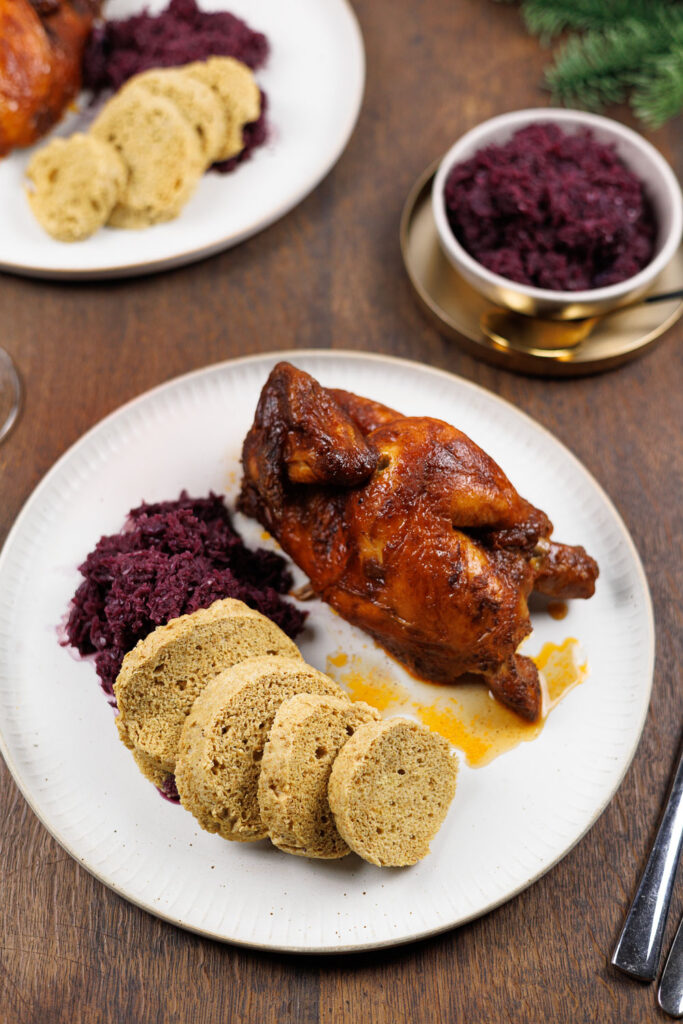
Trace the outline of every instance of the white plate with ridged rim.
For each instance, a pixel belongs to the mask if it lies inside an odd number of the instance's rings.
[[[40,820],[75,859],[118,894],[166,920],[213,938],[271,950],[329,953],[385,946],[420,938],[468,921],[505,902],[552,867],[590,828],[616,791],[636,750],[649,702],[654,662],[654,630],[650,597],[640,560],[622,520],[600,487],[570,452],[535,422],[493,394],[450,374],[398,359],[343,352],[301,351],[229,361],[171,381],[132,401],[94,427],[60,459],[31,496],[10,533],[0,559],[0,746],[15,780]],[[78,660],[57,642],[56,628],[80,579],[76,567],[102,534],[119,530],[129,509],[140,501],[175,498],[182,487],[199,496],[213,489],[234,498],[239,482],[239,452],[269,368],[285,357],[327,384],[365,394],[409,414],[439,416],[463,429],[498,461],[521,493],[549,513],[561,541],[584,544],[602,567],[596,594],[589,602],[575,601],[562,622],[538,615],[526,651],[534,655],[545,641],[579,637],[591,673],[552,713],[540,735],[480,769],[461,767],[455,800],[426,860],[409,869],[378,869],[352,855],[338,862],[310,861],[280,853],[266,842],[235,845],[201,831],[190,814],[158,797],[118,739],[111,709],[98,686],[92,662]],[[309,625],[300,642],[304,657],[324,670],[328,654],[341,650],[373,659],[409,688],[411,678],[360,634],[318,602],[311,602]],[[237,516],[236,523],[250,543],[263,543],[259,526]]]
[[[314,188],[336,163],[350,138],[361,107],[365,77],[364,45],[358,24],[348,0],[198,0],[202,10],[227,10],[244,19],[252,29],[265,33],[271,46],[267,64],[255,73],[258,83],[268,96],[269,140],[231,174],[206,173],[178,219],[140,231],[104,228],[82,243],[62,243],[51,238],[34,219],[24,192],[26,167],[35,148],[16,151],[0,162],[0,269],[45,278],[111,278],[139,275],[189,263],[234,246],[282,217]],[[147,7],[153,14],[167,7],[167,0],[109,0],[105,10],[109,20],[127,17]],[[51,135],[67,135],[87,124],[88,110],[68,116]]]

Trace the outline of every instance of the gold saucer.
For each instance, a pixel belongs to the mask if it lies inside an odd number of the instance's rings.
[[[639,355],[651,345],[683,314],[683,299],[643,305],[606,315],[601,319],[587,339],[571,350],[556,351],[539,349],[524,352],[490,340],[480,329],[481,314],[495,307],[467,283],[452,266],[441,249],[431,209],[431,188],[438,161],[421,175],[408,196],[402,214],[400,229],[401,250],[407,273],[421,306],[442,333],[452,338],[472,356],[511,369],[542,376],[569,376],[593,373],[615,367]],[[652,293],[667,292],[683,286],[683,245],[654,283]]]

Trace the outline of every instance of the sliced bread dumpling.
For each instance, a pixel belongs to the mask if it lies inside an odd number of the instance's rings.
[[[28,164],[27,175],[32,187],[28,192],[28,199],[34,215],[41,225],[52,237],[65,242],[79,241],[89,237],[106,223],[126,185],[128,173],[126,166],[116,149],[106,141],[79,132],[70,137],[54,139],[36,152]]]
[[[91,134],[113,146],[119,153],[128,168],[128,177],[124,190],[109,219],[110,225],[122,227],[141,227],[175,218],[193,193],[205,167],[196,130],[171,99],[140,89],[123,89],[107,103],[91,127]]]
[[[244,126],[257,120],[261,110],[261,93],[252,72],[245,64],[233,58],[227,57],[212,57],[205,61],[196,62],[183,66],[183,73],[200,80],[214,91],[226,112],[227,121],[226,132],[221,151],[216,159],[220,161],[229,159],[239,154],[244,147],[243,134]]]
[[[351,849],[364,859],[378,866],[404,866],[414,864],[429,852],[429,845],[444,821],[456,788],[457,762],[448,743],[443,737],[408,719],[393,718],[361,725],[342,748],[332,767],[328,790],[329,801],[338,831]]]
[[[300,694],[287,699],[279,708],[265,746],[258,787],[258,797],[261,817],[273,844],[287,853],[314,858],[333,859],[345,856],[351,851],[336,828],[328,800],[328,782],[334,760],[343,746],[359,726],[379,719],[379,713],[364,703],[327,695]]]
[[[182,805],[193,814],[202,828],[230,840],[253,841],[267,837],[267,829],[261,818],[258,799],[258,783],[265,744],[275,716],[283,701],[299,693],[310,693],[345,696],[338,684],[301,660],[277,656],[263,656],[243,661],[215,677],[198,697],[183,727],[176,765],[176,783]]]
[[[142,89],[156,96],[162,96],[172,101],[191,125],[196,133],[205,166],[209,165],[215,161],[222,149],[228,128],[226,111],[214,91],[198,78],[183,74],[182,70],[177,68],[159,68],[146,71],[132,77],[124,86],[124,91]]]
[[[298,649],[292,640],[270,619],[237,600],[225,599],[215,602],[208,608],[172,620],[166,625],[158,627],[125,656],[114,687],[119,713],[116,721],[120,736],[125,745],[136,753],[136,760],[143,773],[158,786],[162,786],[167,775],[174,773],[179,740],[184,722],[196,698],[214,676],[238,662],[256,655],[283,655],[301,662]]]

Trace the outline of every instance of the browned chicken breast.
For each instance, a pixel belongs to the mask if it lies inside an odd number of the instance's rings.
[[[521,497],[495,462],[464,434],[443,421],[426,417],[406,417],[377,403],[346,392],[322,388],[311,376],[284,362],[276,365],[262,391],[254,420],[243,446],[244,477],[238,507],[264,525],[309,577],[314,591],[352,624],[359,626],[421,678],[446,684],[469,672],[484,676],[495,697],[532,722],[542,713],[538,672],[532,660],[516,653],[521,640],[531,631],[527,600],[532,589],[563,598],[592,596],[599,567],[582,549],[551,542],[552,525],[547,516]]]
[[[59,120],[69,103],[78,94],[81,83],[81,64],[85,45],[101,0],[0,0],[0,156],[5,156],[12,148],[30,145],[43,135]]]

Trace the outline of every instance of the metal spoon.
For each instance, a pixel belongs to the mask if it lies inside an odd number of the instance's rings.
[[[662,943],[680,851],[683,844],[683,756],[682,752],[658,831],[637,891],[612,958],[612,964],[631,976],[644,981],[653,981],[658,969]]]
[[[532,317],[499,308],[494,308],[481,313],[480,323],[481,331],[495,343],[502,346],[553,358],[571,355],[576,346],[588,337],[602,316],[563,321]],[[650,296],[610,312],[617,312],[643,304],[667,301],[683,297],[683,288],[671,292]]]

